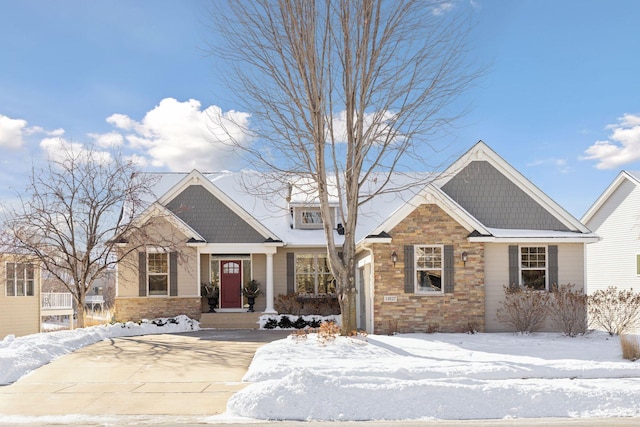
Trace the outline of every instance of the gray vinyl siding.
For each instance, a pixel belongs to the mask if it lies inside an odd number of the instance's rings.
[[[201,235],[209,243],[263,243],[265,238],[239,216],[201,185],[191,185],[165,206]]]
[[[589,293],[612,286],[640,291],[640,277],[637,273],[637,256],[640,252],[640,188],[626,179],[612,194],[590,221],[585,225],[601,237],[601,241],[587,245],[587,285]]]
[[[458,173],[442,187],[442,190],[487,227],[509,229],[523,229],[568,231],[570,230],[525,192],[488,162],[484,161],[473,161]]]

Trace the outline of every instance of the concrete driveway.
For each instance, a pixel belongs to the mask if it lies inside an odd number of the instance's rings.
[[[257,348],[268,342],[286,337],[288,331],[216,330],[202,330],[197,332],[116,338],[91,345],[59,358],[8,386],[0,387],[0,414],[25,416],[98,415],[139,415],[206,416],[224,413],[228,397],[247,385],[240,381],[248,367]]]

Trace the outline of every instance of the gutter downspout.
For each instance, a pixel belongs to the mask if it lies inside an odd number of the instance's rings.
[[[374,267],[375,263],[374,257],[374,253],[371,247],[369,247],[367,243],[363,241],[360,246],[365,250],[369,252],[371,262],[369,283],[369,299],[368,304],[370,313],[371,331],[368,333],[375,334],[374,325],[374,276],[375,278],[374,272],[375,268]]]

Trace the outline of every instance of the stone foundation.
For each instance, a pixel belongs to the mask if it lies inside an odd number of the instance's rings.
[[[185,315],[194,320],[199,320],[201,316],[201,298],[187,297],[178,297],[158,298],[136,297],[127,298],[123,297],[115,298],[115,320],[120,322],[125,321],[139,321],[142,319],[151,319],[161,317],[174,317],[180,315]]]

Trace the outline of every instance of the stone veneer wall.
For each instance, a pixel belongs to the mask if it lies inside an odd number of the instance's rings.
[[[484,331],[485,294],[484,289],[484,245],[480,243],[470,243],[467,239],[469,232],[435,204],[424,204],[417,208],[389,233],[392,237],[392,244],[377,244],[373,246],[375,258],[374,331],[378,334],[417,332],[465,332],[471,330]],[[449,294],[427,295],[404,293],[404,245],[453,245],[454,267],[454,292]],[[397,296],[397,302],[384,302],[384,296]],[[390,256],[394,250],[399,257],[394,267]],[[469,255],[465,266],[461,259],[461,254],[465,250]]]
[[[187,297],[175,297],[159,298],[137,297],[126,298],[119,297],[115,299],[115,317],[116,321],[138,321],[142,319],[151,319],[161,317],[174,317],[180,315],[185,315],[194,320],[199,320],[201,316],[201,298]]]

